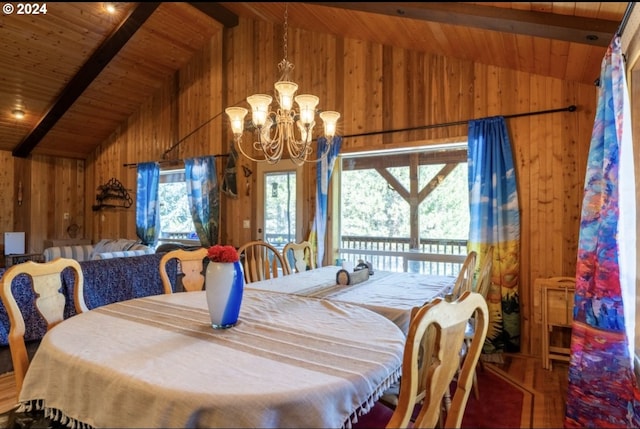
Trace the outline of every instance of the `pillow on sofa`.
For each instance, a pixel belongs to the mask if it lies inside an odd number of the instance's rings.
[[[146,248],[127,250],[129,251],[119,251],[99,253],[95,254],[92,260],[107,259],[136,256],[151,254],[155,253],[154,249],[148,247],[144,247]]]
[[[131,249],[137,245],[141,243],[137,240],[123,239],[119,239],[115,240],[111,239],[103,239],[94,246],[90,259],[95,259],[96,255],[103,253],[113,252],[117,252],[126,251]]]

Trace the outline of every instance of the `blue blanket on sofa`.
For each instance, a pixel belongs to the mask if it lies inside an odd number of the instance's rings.
[[[159,265],[162,254],[150,254],[146,255],[109,259],[80,261],[84,277],[84,296],[87,307],[91,309],[112,303],[140,297],[161,294],[163,290],[159,269]],[[46,324],[39,315],[34,303],[34,294],[29,276],[21,275],[14,279],[12,287],[17,302],[23,312],[26,328],[25,341],[40,340],[46,332]],[[72,269],[67,269],[62,273],[63,293],[67,298],[67,304],[65,310],[65,318],[71,317],[76,314],[73,304],[73,295],[74,275]],[[8,346],[9,320],[5,307],[0,302],[0,346]],[[167,263],[167,272],[173,286],[176,284],[177,270],[177,260],[172,260]],[[0,268],[0,279],[6,270]]]

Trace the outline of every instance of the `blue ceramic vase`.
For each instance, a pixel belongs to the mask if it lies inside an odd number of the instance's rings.
[[[205,278],[205,288],[207,303],[211,320],[211,324],[214,329],[225,329],[234,326],[238,320],[242,301],[244,285],[244,276],[240,262],[225,263],[209,262],[207,266]]]

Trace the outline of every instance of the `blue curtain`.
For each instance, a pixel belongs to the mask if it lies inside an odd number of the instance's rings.
[[[136,234],[143,244],[154,247],[158,238],[159,228],[159,209],[158,198],[160,169],[158,163],[153,162],[138,164],[137,169],[136,217]]]
[[[470,224],[468,251],[475,250],[478,254],[477,266],[481,267],[483,258],[489,246],[494,247],[490,289],[486,300],[490,311],[489,330],[483,351],[485,360],[500,360],[502,351],[517,352],[520,348],[519,271],[520,247],[520,220],[516,178],[511,145],[504,117],[496,117],[470,121],[468,127],[468,165]]]
[[[190,208],[197,235],[203,247],[209,247],[218,243],[219,223],[219,193],[215,160],[214,156],[206,156],[204,157],[185,159],[185,178]]]
[[[630,111],[620,39],[617,35],[608,48],[602,63],[597,108],[586,172],[577,257],[575,293],[565,427],[640,427],[640,395],[633,370],[633,348],[635,321],[635,269],[636,242],[635,219],[635,190]]]
[[[318,161],[317,170],[316,212],[312,229],[310,234],[309,241],[314,248],[317,261],[316,266],[321,268],[324,255],[327,217],[328,192],[330,180],[335,162],[341,148],[342,137],[335,135],[326,157]],[[322,154],[327,150],[327,142],[325,137],[319,137],[317,141],[317,153]]]

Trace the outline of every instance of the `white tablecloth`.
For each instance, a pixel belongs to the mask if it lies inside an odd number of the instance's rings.
[[[416,306],[420,306],[436,297],[440,297],[451,291],[456,278],[452,276],[441,276],[404,272],[375,271],[366,281],[352,285],[336,285],[336,274],[342,267],[334,266],[323,267],[269,280],[254,282],[246,285],[246,288],[265,290],[326,299],[339,302],[345,302],[359,305],[379,313],[395,323],[406,334],[408,330],[411,309]]]
[[[95,427],[184,427],[190,415],[198,410],[203,410],[200,427],[340,427],[348,424],[350,417],[367,410],[385,389],[399,377],[404,341],[403,333],[384,317],[355,305],[247,289],[244,296],[239,323],[229,330],[215,330],[210,327],[204,291],[154,296],[104,306],[66,320],[46,334],[29,368],[20,397],[24,404],[34,404]]]

